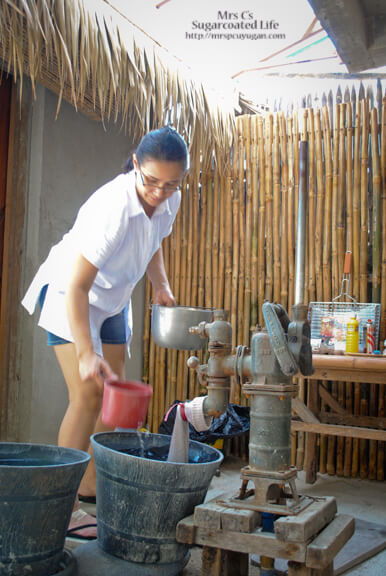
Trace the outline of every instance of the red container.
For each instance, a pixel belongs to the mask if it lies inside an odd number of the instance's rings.
[[[102,410],[102,420],[105,424],[113,427],[132,428],[137,428],[144,424],[152,391],[151,386],[135,381],[128,381],[106,380],[104,384],[104,390]]]

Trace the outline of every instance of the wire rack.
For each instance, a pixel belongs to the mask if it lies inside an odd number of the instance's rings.
[[[355,314],[359,322],[359,343],[363,345],[363,329],[369,318],[373,323],[376,329],[375,340],[375,346],[378,350],[380,322],[380,304],[376,303],[358,303],[354,301],[350,302],[310,302],[308,310],[308,318],[311,328],[311,339],[322,339],[321,331],[322,319],[326,317],[331,317],[340,324],[346,326],[349,319]]]

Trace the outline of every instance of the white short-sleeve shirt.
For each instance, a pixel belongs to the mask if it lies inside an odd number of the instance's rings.
[[[67,317],[65,301],[66,291],[75,260],[79,252],[99,270],[89,293],[91,335],[96,352],[101,353],[100,329],[106,318],[116,315],[129,303],[129,328],[131,336],[132,325],[130,299],[133,289],[144,274],[151,259],[160,246],[163,238],[169,235],[181,200],[180,192],[176,192],[157,207],[150,219],[146,215],[137,195],[135,187],[135,176],[133,171],[127,174],[121,174],[95,191],[80,209],[74,224],[70,231],[64,235],[61,241],[51,248],[49,255],[36,274],[22,302],[31,315],[34,311],[40,292],[44,285],[48,284],[48,289],[38,324],[45,329],[69,341],[73,341]]]

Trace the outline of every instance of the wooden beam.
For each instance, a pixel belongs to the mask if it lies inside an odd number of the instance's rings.
[[[294,542],[281,542],[276,539],[275,535],[268,532],[260,532],[259,529],[251,533],[241,533],[229,531],[215,530],[211,530],[194,526],[193,515],[180,521],[177,525],[176,538],[179,542],[219,548],[247,554],[252,553],[278,558],[292,559],[297,562],[305,562],[307,544]]]
[[[337,400],[335,400],[325,387],[324,385],[320,383],[319,386],[319,392],[320,396],[329,407],[336,412],[343,415],[348,415],[347,411],[341,406]]]
[[[20,401],[26,394],[19,372],[20,368],[21,342],[18,319],[22,294],[21,289],[21,270],[23,253],[26,179],[28,158],[30,104],[31,96],[26,85],[23,91],[22,100],[18,102],[17,91],[17,86],[13,85],[11,103],[6,197],[5,223],[4,228],[4,250],[0,323],[0,381],[2,385],[1,396],[1,419],[0,436],[1,440],[17,441],[20,428],[18,420],[20,413]]]
[[[283,541],[300,542],[304,542],[308,541],[328,525],[333,519],[337,511],[336,499],[332,496],[317,500],[309,505],[301,514],[295,515],[282,516],[274,522],[274,529],[277,539]]]
[[[297,397],[292,399],[292,408],[296,413],[304,422],[315,423],[319,423],[318,418],[314,414],[304,403],[300,398]]]
[[[369,428],[374,428],[382,430],[386,429],[386,417],[368,416],[358,416],[347,413],[343,414],[332,413],[326,412],[319,412],[318,416],[320,421],[321,422],[327,424],[347,425],[349,426]]]
[[[306,565],[311,568],[318,569],[330,565],[333,561],[335,557],[354,533],[355,525],[354,518],[344,515],[337,515],[333,521],[310,543],[307,549]]]
[[[377,64],[372,54],[368,49],[369,37],[365,15],[360,0],[341,0],[337,3],[336,0],[309,0],[315,14],[334,44],[340,57],[346,65],[350,72],[356,72],[376,67],[382,65],[382,63]]]
[[[367,383],[386,384],[386,357],[353,356],[347,355],[338,356],[313,354],[313,364],[315,371],[313,375],[308,377],[309,380],[328,380],[337,381]]]
[[[330,425],[321,423],[319,424],[309,423],[293,420],[291,421],[291,431],[298,431],[309,432],[333,436],[339,436],[357,438],[381,441],[386,441],[386,431],[380,430],[373,430],[368,428],[364,428],[348,426]]]

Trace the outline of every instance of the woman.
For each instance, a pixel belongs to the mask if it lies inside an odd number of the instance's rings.
[[[80,209],[73,227],[51,251],[36,275],[22,303],[32,315],[38,298],[41,306],[40,324],[47,332],[47,344],[53,346],[68,389],[69,404],[59,430],[58,445],[85,450],[90,450],[89,438],[93,433],[106,430],[100,418],[104,379],[112,377],[124,378],[125,347],[130,345],[132,324],[130,300],[133,289],[146,271],[152,283],[154,292],[153,303],[174,305],[175,301],[165,272],[161,244],[163,238],[169,235],[180,203],[180,187],[188,166],[188,150],[185,142],[175,130],[168,126],[148,133],[141,141],[136,151],[128,161],[124,172],[94,192]],[[95,498],[95,467],[92,460],[80,484],[79,493],[85,499]],[[80,511],[78,502],[69,528],[90,522],[90,518]],[[95,529],[90,529],[77,534],[84,537],[95,536]]]

